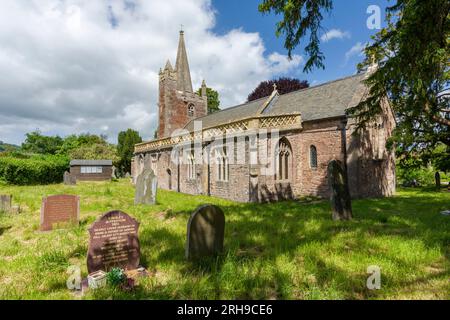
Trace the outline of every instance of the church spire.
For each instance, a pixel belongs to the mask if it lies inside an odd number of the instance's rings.
[[[180,36],[177,57],[176,64],[175,68],[177,73],[177,90],[185,92],[193,92],[192,83],[191,79],[189,65],[186,50],[184,38],[184,31],[180,31]]]

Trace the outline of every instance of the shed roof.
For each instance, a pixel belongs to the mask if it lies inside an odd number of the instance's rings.
[[[70,166],[111,166],[113,165],[113,161],[111,160],[71,160],[70,162]]]

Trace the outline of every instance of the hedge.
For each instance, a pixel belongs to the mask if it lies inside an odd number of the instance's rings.
[[[33,185],[58,183],[62,182],[64,173],[69,167],[69,160],[67,157],[57,156],[35,156],[28,159],[23,159],[12,157],[0,157],[0,179],[10,184],[21,185]]]

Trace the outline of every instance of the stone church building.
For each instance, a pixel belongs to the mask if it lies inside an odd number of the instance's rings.
[[[368,74],[363,73],[282,95],[275,88],[271,96],[209,114],[207,110],[206,85],[204,81],[199,95],[193,90],[183,32],[181,32],[176,63],[174,68],[169,61],[159,75],[159,125],[156,139],[135,146],[135,156],[132,163],[132,175],[134,179],[145,167],[155,170],[160,188],[190,194],[199,194],[219,197],[241,202],[264,202],[308,196],[329,197],[330,193],[327,176],[327,164],[334,159],[340,160],[347,174],[352,198],[391,196],[395,190],[395,163],[394,154],[385,148],[385,144],[396,123],[386,100],[383,115],[362,133],[355,135],[355,121],[346,115],[346,110],[358,104],[367,93],[367,88],[362,82]]]

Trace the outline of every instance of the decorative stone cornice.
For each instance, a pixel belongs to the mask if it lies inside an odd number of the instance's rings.
[[[135,154],[157,150],[170,148],[178,144],[191,143],[195,140],[200,140],[203,142],[209,141],[215,138],[229,134],[237,136],[249,134],[251,132],[257,132],[258,129],[286,131],[287,130],[291,130],[302,129],[302,121],[301,116],[298,112],[294,114],[290,114],[271,116],[262,115],[257,117],[251,117],[228,123],[220,126],[205,128],[203,128],[201,132],[192,132],[172,137],[164,138],[145,142],[135,145]]]

